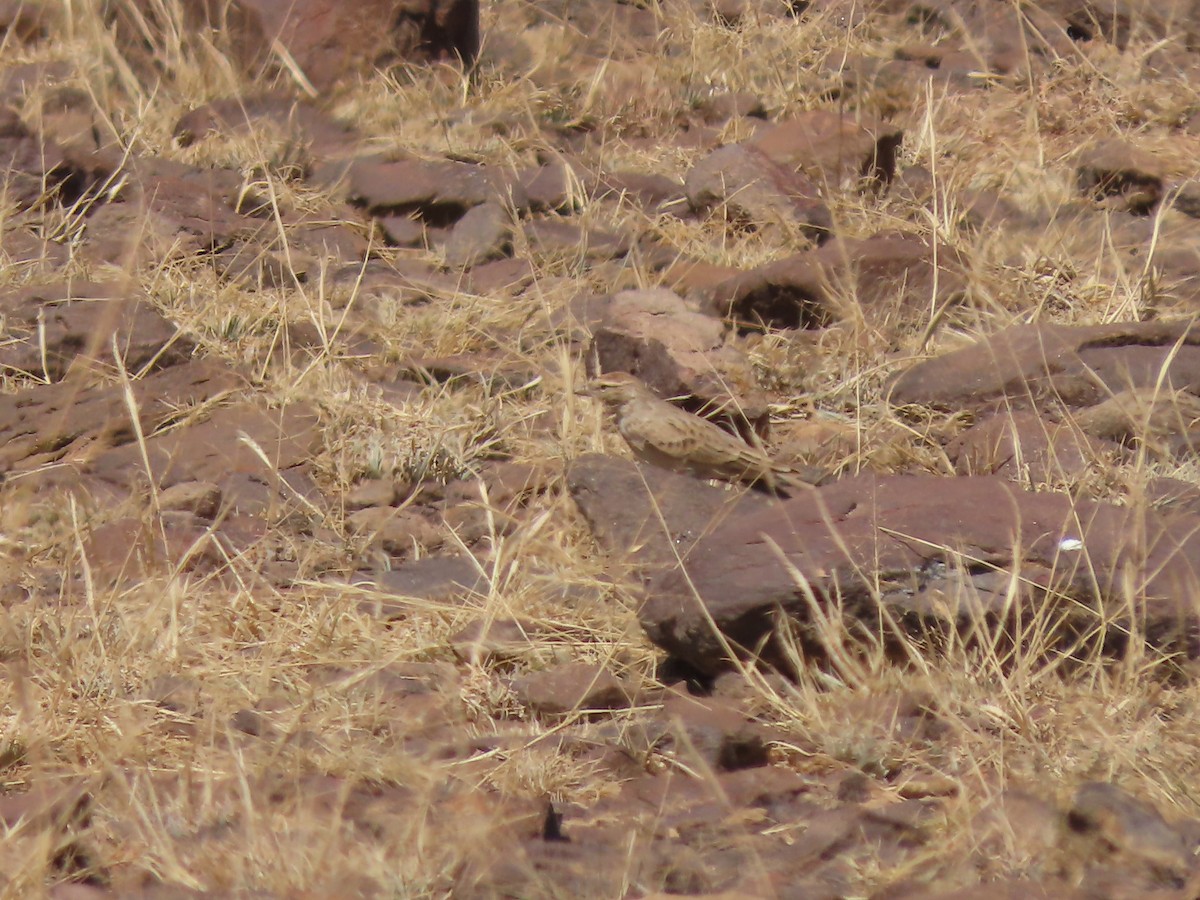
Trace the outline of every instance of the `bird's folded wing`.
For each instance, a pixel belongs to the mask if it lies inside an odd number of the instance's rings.
[[[691,417],[686,420],[679,420],[672,416],[662,418],[654,429],[647,429],[643,439],[657,450],[688,462],[694,466],[720,468],[731,466],[741,466],[749,469],[762,468],[767,461],[751,447],[711,423]]]

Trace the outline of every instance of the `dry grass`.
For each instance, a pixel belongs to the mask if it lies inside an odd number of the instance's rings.
[[[153,506],[107,509],[18,494],[3,508],[0,561],[6,587],[0,617],[0,793],[81,785],[97,797],[71,875],[132,883],[145,876],[196,889],[296,896],[302,889],[444,897],[506,829],[498,797],[590,805],[618,788],[610,777],[543,740],[563,732],[637,744],[625,713],[607,729],[579,720],[543,725],[512,699],[506,676],[568,660],[601,661],[634,683],[655,684],[661,660],[639,629],[620,563],[602,558],[561,487],[540,498],[514,533],[494,524],[484,543],[491,589],[466,603],[417,605],[388,625],[358,610],[368,591],[338,586],[367,552],[347,534],[343,509],[311,508],[303,529],[285,527],[205,575],[165,565],[113,586],[90,567],[87,536],[105,522],[140,515],[154,531]],[[847,100],[865,112],[889,114],[907,133],[900,164],[928,167],[939,199],[932,213],[899,200],[838,192],[831,202],[840,232],[857,237],[900,226],[946,243],[969,260],[971,303],[931,329],[839,329],[815,338],[751,338],[751,359],[782,414],[827,416],[854,429],[854,449],[841,467],[949,472],[941,444],[964,424],[952,416],[900,417],[882,401],[882,384],[914,359],[947,351],[1016,321],[1105,322],[1140,318],[1154,273],[1131,265],[1111,243],[1063,230],[1060,243],[1031,247],[1000,229],[975,233],[958,226],[963,191],[994,189],[1025,211],[1051,219],[1073,201],[1067,157],[1082,141],[1119,131],[1160,136],[1175,174],[1194,175],[1196,140],[1165,132],[1200,104],[1197,85],[1145,73],[1149,45],[1079,52],[1024,85],[954,95],[920,84],[876,85]],[[364,478],[470,478],[491,458],[556,466],[587,451],[625,452],[592,404],[573,395],[583,364],[549,318],[579,292],[654,282],[636,261],[584,269],[573,260],[539,260],[533,288],[513,299],[449,292],[424,306],[388,306],[314,278],[287,288],[247,292],[187,258],[111,270],[75,257],[62,271],[0,266],[0,286],[13,288],[61,277],[129,280],[209,354],[257,374],[252,391],[276,408],[306,402],[321,412],[320,487],[335,498]],[[835,664],[816,668],[797,657],[794,684],[746,671],[760,717],[792,736],[775,747],[775,764],[808,772],[860,770],[892,792],[905,776],[945,780],[946,819],[911,870],[962,878],[954,863],[980,841],[974,811],[1009,787],[1029,787],[1062,801],[1084,779],[1115,780],[1174,816],[1200,816],[1200,697],[1191,681],[1165,678],[1161,659],[1048,661],[1036,618],[1022,648],[954,644],[931,656],[916,642],[905,665],[831,620],[822,637]],[[589,65],[570,50],[584,39],[553,23],[518,36],[521,2],[485,3],[487,41],[525,39],[531,53],[503,56],[470,79],[452,67],[417,69],[345,88],[330,102],[365,135],[364,152],[452,155],[510,167],[530,164],[548,128],[585,125],[605,132],[604,164],[682,177],[701,152],[675,143],[675,116],[717,88],[753,91],[777,117],[820,106],[841,57],[883,55],[913,34],[880,34],[874,22],[850,29],[818,15],[797,23],[767,17],[734,32],[677,11],[657,56]],[[213,47],[192,36],[166,58],[171,77],[150,91],[124,69],[90,2],[72,0],[62,33],[35,48],[5,47],[5,66],[67,59],[66,85],[87,91],[130,152],[234,169],[284,207],[320,209],[327,195],[284,176],[288,137],[264,132],[175,148],[170,128],[184,110],[249,88]],[[427,387],[404,406],[381,401],[353,363],[330,353],[303,367],[271,361],[286,324],[312,322],[329,333],[362,306],[390,360],[491,350],[539,375],[522,390],[472,384]],[[783,235],[730,233],[713,223],[685,223],[579,197],[580,216],[592,226],[643,235],[698,260],[749,268],[788,253]],[[61,832],[32,820],[0,833],[0,897],[34,897],[65,878]],[[514,659],[467,667],[450,652],[450,635],[475,620],[522,619],[538,631]],[[907,740],[881,712],[892,698],[916,698],[944,727],[937,739]],[[1090,486],[1119,499],[1149,471],[1145,459]],[[989,859],[979,875],[1043,874],[1016,850]],[[48,213],[46,228],[70,247],[82,209]],[[354,785],[369,785],[383,797],[368,811],[342,816]],[[262,568],[270,559],[295,561],[299,580],[281,587]],[[868,866],[859,875],[864,892],[912,873]],[[29,220],[0,197],[0,233],[23,229]],[[415,701],[398,702],[388,678],[429,684]],[[447,738],[447,722],[459,745],[458,758],[434,759],[423,751]],[[178,678],[187,700],[157,703],[164,678]],[[35,122],[46,92],[34,89],[21,112]],[[249,709],[262,737],[231,725]],[[1197,483],[1195,467],[1179,466],[1171,474]]]

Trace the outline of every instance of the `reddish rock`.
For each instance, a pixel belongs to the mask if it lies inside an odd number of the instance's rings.
[[[615,233],[597,230],[590,230],[578,223],[555,219],[535,219],[524,224],[523,232],[532,252],[542,256],[565,258],[573,262],[614,259],[626,255],[633,243],[629,238]]]
[[[562,474],[560,465],[549,461],[540,461],[533,463],[525,463],[509,461],[496,461],[484,465],[480,471],[479,476],[487,490],[487,498],[493,504],[501,508],[510,509],[522,505],[547,492],[557,483]],[[452,485],[447,485],[447,499],[453,496]],[[477,498],[479,494],[477,489],[471,499]]]
[[[695,103],[695,110],[707,124],[719,124],[732,119],[745,117],[759,119],[767,119],[767,112],[762,101],[757,95],[744,91],[720,91],[703,98]]]
[[[577,210],[586,202],[625,202],[650,212],[662,211],[674,204],[687,204],[682,183],[666,176],[647,172],[628,170],[609,171],[596,168],[575,157],[556,154],[546,158],[540,168],[523,173],[520,179],[528,194],[530,209],[535,212],[555,212],[568,214]]]
[[[604,305],[600,323],[595,327],[588,358],[597,360],[600,372],[627,372],[636,375],[662,397],[686,397],[694,411],[704,410],[730,422],[739,431],[746,427],[765,431],[767,419],[766,400],[756,388],[747,358],[726,340],[725,327],[719,319],[691,310],[683,299],[667,289],[626,290],[615,295]]]
[[[261,247],[249,242],[237,242],[233,246],[225,248],[209,257],[209,261],[220,279],[248,291],[290,288],[307,281],[309,262],[298,249],[285,257],[266,251]]]
[[[196,169],[163,160],[129,160],[98,153],[90,161],[74,160],[75,167],[94,166],[79,177],[91,186],[100,187],[109,182],[121,184],[119,193],[102,195],[108,201],[93,208],[86,221],[87,253],[94,261],[114,262],[122,266],[224,249],[237,241],[252,241],[261,235],[270,240],[278,236],[278,224],[243,191],[242,177],[233,171]]]
[[[1127,445],[1136,445],[1153,457],[1170,456],[1173,452],[1194,453],[1195,439],[1200,436],[1200,397],[1186,391],[1174,391],[1147,387],[1122,391],[1073,414],[1073,421],[1086,435]]]
[[[0,396],[0,467],[7,471],[30,471],[40,469],[50,462],[78,458],[86,452],[135,441],[127,399],[123,386],[81,387],[69,381],[31,387],[18,394]],[[130,387],[143,433],[148,435],[177,416],[180,408],[211,399],[242,385],[241,379],[225,368],[202,361],[163,370],[132,382]],[[143,469],[140,454],[123,473],[122,482]],[[28,480],[54,477],[52,472],[45,471]]]
[[[973,817],[970,829],[977,842],[977,855],[981,862],[993,860],[1006,853],[1016,852],[1026,859],[1035,860],[1049,858],[1057,849],[1062,830],[1062,814],[1053,804],[1052,799],[1019,789],[1008,789],[984,805]]]
[[[518,391],[537,381],[538,373],[527,366],[521,361],[506,353],[481,351],[477,353],[467,353],[445,357],[409,359],[403,363],[397,374],[425,384],[451,383],[463,381],[475,382],[490,390]]]
[[[812,241],[819,242],[829,237],[832,227],[829,211],[819,197],[819,188],[807,177],[777,164],[759,150],[745,145],[730,145],[717,150],[693,166],[685,180],[686,196],[693,210],[700,212],[712,211],[737,225],[751,227],[777,226],[787,229],[797,228]]]
[[[714,20],[720,25],[727,28],[736,28],[743,24],[743,20],[748,17],[750,10],[749,0],[708,0]]]
[[[344,506],[347,512],[354,512],[362,509],[374,507],[390,507],[399,499],[401,494],[395,481],[381,478],[365,480],[359,483],[346,493],[343,499]]]
[[[12,228],[4,231],[0,236],[0,259],[10,271],[58,272],[69,261],[69,250],[62,242],[49,239],[27,231]]]
[[[748,272],[740,273],[702,291],[703,307],[715,314],[732,320],[739,329],[771,328],[790,329],[817,329],[829,326],[846,314],[848,309],[834,297],[823,269],[810,253],[801,253]]]
[[[150,477],[162,488],[189,481],[209,481],[219,486],[228,512],[254,516],[282,515],[286,509],[304,510],[319,497],[306,472],[317,437],[315,411],[299,403],[274,411],[255,401],[246,401],[217,409],[206,420],[155,434],[151,428],[143,448],[131,439],[93,457],[90,470],[100,479],[121,485],[134,485],[146,478],[148,464]],[[156,401],[167,404],[168,396]]]
[[[283,94],[263,94],[255,96],[219,99],[190,110],[179,119],[172,130],[178,145],[188,147],[216,132],[231,137],[259,127],[273,134],[284,133],[308,152],[322,156],[342,156],[353,152],[359,141],[359,135],[350,124],[337,120],[311,103]]]
[[[287,241],[301,253],[308,253],[321,261],[354,262],[361,268],[362,263],[374,254],[367,237],[367,228],[359,225],[354,211],[347,206],[332,205],[309,214],[298,216],[299,221],[288,223]]]
[[[382,548],[386,553],[396,556],[416,556],[423,552],[441,547],[446,538],[442,530],[419,512],[413,509],[397,509],[386,506],[374,506],[352,512],[346,517],[346,524],[350,532],[366,539],[370,546]]]
[[[932,893],[928,883],[914,884],[910,891],[901,886],[890,889],[887,893],[889,900],[1086,900],[1092,896],[1081,892],[1064,882],[1053,879],[1042,881],[1017,878],[981,885],[956,888],[945,892],[938,890]]]
[[[653,51],[662,31],[670,23],[667,11],[657,6],[621,3],[615,4],[578,3],[573,0],[550,0],[534,7],[529,14],[531,24],[546,24],[567,27],[582,40],[578,56],[589,61],[639,59],[643,54]]]
[[[159,520],[127,517],[107,523],[93,530],[84,541],[80,552],[94,579],[109,584],[132,583],[174,572],[204,571],[223,565],[227,560],[206,522],[188,513],[164,512]]]
[[[1190,218],[1200,218],[1200,180],[1190,180],[1185,182],[1172,185],[1167,194],[1171,199],[1172,207]]]
[[[60,381],[75,363],[112,364],[114,340],[123,366],[134,374],[149,366],[157,370],[189,360],[196,346],[153,308],[145,298],[123,290],[119,285],[82,282],[59,282],[0,293],[0,309],[5,317],[6,340],[0,348],[0,367],[11,372]]]
[[[729,279],[704,292],[704,309],[733,320],[740,328],[817,329],[858,313],[877,325],[901,318],[928,317],[930,308],[941,308],[959,301],[965,288],[964,268],[956,253],[945,247],[933,248],[922,239],[899,233],[883,233],[864,240],[839,238],[814,251],[797,254]]]
[[[568,714],[597,710],[609,710],[627,707],[630,702],[630,690],[623,682],[601,665],[581,662],[575,662],[532,673],[513,680],[511,687],[520,701],[536,714],[549,717],[560,717]]]
[[[895,173],[896,155],[903,138],[903,130],[866,117],[841,116],[831,110],[812,110],[759,130],[748,143],[777,164],[789,169],[802,172],[816,183],[836,190],[848,181],[869,178],[881,183],[890,182]]]
[[[233,730],[252,737],[269,737],[273,733],[273,729],[262,714],[256,710],[243,708],[236,711],[229,719],[229,727]]]
[[[193,678],[183,675],[167,674],[152,678],[146,684],[141,693],[141,697],[163,710],[183,716],[195,716],[201,708],[203,698],[200,684]]]
[[[63,786],[36,786],[22,793],[7,794],[0,797],[0,821],[9,829],[14,829],[23,824],[59,830],[88,824],[94,799],[84,783],[77,781]]]
[[[1200,515],[1200,487],[1187,481],[1166,477],[1156,477],[1148,480],[1145,490],[1145,500],[1153,508],[1165,513],[1180,512],[1192,515]]]
[[[104,111],[100,109],[92,95],[81,89],[62,86],[45,93],[37,121],[42,138],[75,152],[116,151],[120,149],[121,140],[113,124]],[[74,190],[77,186],[71,185],[69,189]]]
[[[13,109],[0,106],[0,185],[8,202],[16,204],[18,208],[30,208],[39,205],[67,175],[64,155],[58,146],[33,134]]]
[[[1081,785],[1076,792],[1066,816],[1069,835],[1067,847],[1088,863],[1083,873],[1082,886],[1089,896],[1151,897],[1163,890],[1195,883],[1200,873],[1195,857],[1199,822],[1193,820],[1173,826],[1152,806],[1110,783],[1092,782]]]
[[[514,534],[518,527],[520,520],[504,511],[478,502],[445,506],[441,520],[446,529],[454,536],[454,540],[470,547],[483,543],[490,546],[497,538]]]
[[[54,23],[49,8],[40,0],[0,0],[0,39],[5,39],[24,44],[34,44],[45,38]]]
[[[1096,200],[1118,198],[1123,207],[1134,213],[1144,214],[1149,212],[1159,203],[1163,193],[1163,177],[1161,167],[1153,157],[1129,143],[1119,139],[1105,139],[1081,150],[1077,164],[1077,180],[1081,191]]]
[[[409,248],[422,248],[426,246],[428,238],[425,226],[417,219],[410,215],[384,215],[375,216],[374,220],[386,243],[391,246]]]
[[[740,274],[739,270],[729,266],[718,265],[702,261],[688,259],[668,250],[660,257],[666,266],[660,270],[661,286],[683,295],[703,295],[703,292]]]
[[[1026,485],[1061,484],[1079,479],[1106,461],[1123,455],[1121,449],[1114,444],[1091,437],[1069,424],[1055,423],[1029,411],[1007,412],[1002,411],[969,429],[947,447],[947,454],[961,475],[1000,475]]]
[[[441,226],[453,224],[472,208],[490,202],[519,211],[529,208],[523,185],[515,177],[509,178],[489,167],[450,160],[426,161],[409,159],[393,162],[356,161],[350,168],[350,196],[374,214],[418,214],[428,225]]]
[[[1171,827],[1154,807],[1132,796],[1115,785],[1101,782],[1091,782],[1083,785],[1077,790],[1068,813],[1068,824],[1075,832],[1097,838],[1109,848],[1141,862],[1151,865],[1177,878],[1182,878],[1195,871],[1194,848],[1184,835]]]
[[[1052,16],[1071,34],[1082,40],[1104,40],[1122,50],[1127,47],[1132,39],[1155,40],[1184,35],[1189,46],[1195,46],[1195,39],[1200,32],[1200,22],[1193,7],[1171,0],[1158,4],[1113,3],[1102,0],[1048,0],[1038,6],[1044,11],[1043,15]]]
[[[378,594],[362,602],[359,607],[363,612],[387,620],[400,618],[417,606],[428,608],[430,604],[456,603],[470,595],[487,592],[489,579],[476,561],[462,556],[434,556],[411,562],[381,573],[374,579]]]
[[[1065,641],[1073,630],[1094,628],[1096,606],[1125,627],[1105,631],[1106,650],[1119,654],[1125,650],[1124,628],[1136,628],[1152,645],[1193,657],[1200,654],[1200,616],[1187,599],[1200,581],[1200,537],[1177,523],[1147,515],[1138,526],[1142,541],[1131,543],[1134,510],[1052,494],[1025,493],[997,478],[859,477],[835,483],[756,514],[729,518],[699,542],[687,559],[686,575],[670,571],[655,579],[639,615],[652,640],[701,670],[716,671],[729,665],[722,640],[712,630],[711,621],[736,648],[756,648],[772,635],[781,612],[819,654],[821,629],[813,625],[815,611],[835,604],[839,614],[877,630],[881,604],[904,629],[976,629],[984,617],[1015,618],[1018,625],[1031,615],[1043,615],[1054,597],[1068,596],[1064,608],[1055,613]],[[1012,604],[1006,594],[1010,570],[1019,571],[1031,597]],[[970,567],[987,566],[987,570],[972,576]],[[974,587],[963,585],[966,576],[976,579]]]
[[[457,659],[476,665],[485,665],[509,662],[535,649],[535,639],[542,633],[534,624],[511,619],[477,619],[450,637],[450,645]]]
[[[487,202],[469,209],[454,225],[444,248],[444,257],[447,266],[453,269],[469,268],[484,262],[510,255],[512,248],[513,222],[511,216],[503,206],[496,202]]]
[[[561,159],[554,159],[535,169],[522,174],[521,182],[528,199],[530,210],[534,212],[571,212],[581,204],[584,198],[576,195],[582,193],[579,176],[572,166]]]
[[[651,466],[641,466],[625,460],[596,454],[586,454],[572,461],[567,468],[567,489],[587,522],[602,550],[615,560],[633,563],[639,573],[649,573],[661,568],[673,568],[702,535],[731,515],[763,509],[769,502],[761,493],[750,491],[734,493],[698,482],[693,478]]]
[[[891,392],[892,404],[914,403],[943,408],[981,407],[1002,402],[1020,408],[1057,401],[1072,406],[1091,406],[1127,389],[1157,388],[1163,391],[1185,390],[1200,394],[1200,329],[1193,329],[1188,321],[1153,321],[1085,326],[1047,325],[1016,325],[981,340],[972,346],[916,364],[894,380]]]
[[[593,200],[626,200],[651,213],[677,210],[688,203],[685,186],[680,182],[662,175],[641,172],[621,170],[601,173],[584,184]]]
[[[212,482],[202,481],[191,481],[175,484],[158,494],[156,503],[157,508],[163,511],[174,511],[190,513],[200,519],[213,520],[221,509],[223,494],[220,487]]]
[[[478,0],[368,0],[350,5],[328,0],[197,0],[182,7],[185,48],[189,31],[204,31],[217,36],[217,45],[248,73],[272,81],[283,75],[286,84],[297,80],[292,69],[281,64],[276,48],[283,47],[303,77],[299,87],[325,90],[347,77],[366,75],[395,63],[453,56],[471,64],[479,51]],[[132,63],[149,72],[166,54],[162,51],[178,31],[176,24],[162,19],[162,6],[149,0],[137,0],[133,11],[111,0],[105,4],[107,17],[114,22],[118,46]]]
[[[430,264],[421,261],[401,259],[391,263],[372,259],[365,262],[341,267],[326,275],[326,284],[333,288],[332,296],[328,298],[335,308],[343,309],[353,300],[356,305],[361,304],[377,319],[396,315],[402,307],[424,305],[441,296],[451,294],[457,289],[457,279],[438,271]]]
[[[694,697],[673,689],[667,696],[661,713],[668,724],[670,744],[662,749],[673,749],[684,759],[693,758],[692,764],[698,763],[711,771],[731,771],[767,765],[769,742],[782,739],[782,734],[758,722],[736,703],[716,698]]]
[[[493,261],[476,266],[466,274],[466,287],[470,292],[480,295],[515,295],[525,290],[535,279],[535,270],[530,260],[523,258],[512,258]]]

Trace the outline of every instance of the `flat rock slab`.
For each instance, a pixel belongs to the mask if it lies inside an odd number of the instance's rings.
[[[691,410],[723,419],[738,431],[753,429],[765,436],[769,423],[766,397],[756,388],[750,363],[744,352],[726,341],[726,329],[720,319],[692,310],[682,298],[663,287],[618,292],[603,303],[600,319],[594,329],[588,357],[596,360],[602,372],[627,372],[637,376],[663,397],[687,397],[685,404]]]
[[[359,603],[359,609],[364,613],[385,620],[399,619],[417,608],[427,608],[432,604],[460,603],[473,594],[486,594],[490,588],[490,580],[477,562],[466,556],[435,556],[404,564],[399,567],[379,574],[374,580],[378,593]]]
[[[17,394],[0,396],[0,472],[28,472],[57,461],[78,461],[92,453],[134,442],[136,435],[123,385],[84,386],[67,381],[32,387]],[[179,415],[180,408],[207,401],[244,385],[244,380],[226,367],[201,360],[163,370],[132,382],[130,388],[142,432],[147,435]],[[139,470],[142,463],[135,444],[130,462]],[[50,477],[50,472],[38,476]]]
[[[57,283],[0,293],[0,313],[4,314],[6,338],[0,349],[0,369],[54,381],[62,379],[74,361],[86,354],[107,362],[112,359],[114,337],[124,369],[136,373],[145,367],[159,369],[187,361],[194,349],[194,343],[180,334],[176,326],[164,318],[145,300],[112,284]]]
[[[1093,437],[1072,425],[1050,421],[1031,411],[1002,411],[967,430],[947,447],[947,455],[954,464],[956,472],[963,475],[1002,475],[1011,480],[1035,485],[1060,483],[1080,478],[1101,464],[1124,458],[1126,451],[1121,445]]]
[[[528,199],[521,181],[496,168],[447,159],[429,161],[410,159],[387,162],[364,159],[352,163],[349,173],[350,198],[374,214],[417,214],[428,224],[443,226],[455,223],[474,207],[490,202],[520,211],[528,208]]]
[[[779,165],[802,172],[826,189],[839,187],[848,180],[870,178],[882,182],[890,181],[895,174],[896,156],[903,137],[901,129],[867,117],[842,116],[830,110],[817,109],[803,112],[779,123],[761,128],[748,143]]]
[[[179,119],[173,129],[174,138],[182,146],[189,146],[215,133],[231,136],[249,132],[256,127],[276,133],[281,132],[303,143],[309,152],[324,157],[338,157],[358,147],[359,136],[353,126],[337,119],[312,104],[284,94],[269,94],[219,99],[192,109]]]
[[[127,158],[118,152],[100,151],[90,154],[74,153],[70,161],[75,181],[98,197],[86,219],[84,255],[94,262],[128,263],[186,256],[218,251],[238,241],[251,241],[263,236],[269,241],[279,233],[273,209],[265,197],[244,190],[241,174],[223,169],[202,169],[159,158]],[[115,183],[120,190],[108,190]]]
[[[629,561],[641,574],[677,567],[680,558],[686,559],[692,546],[731,514],[763,510],[772,502],[759,493],[713,486],[692,477],[599,454],[587,454],[572,461],[566,469],[567,488],[600,545],[612,557]]]
[[[311,86],[323,90],[348,77],[367,74],[398,61],[417,61],[453,56],[470,63],[479,51],[478,0],[366,0],[351,5],[333,0],[190,0],[182,6],[185,46],[191,31],[218,36],[218,46],[246,73],[271,79],[290,70],[279,59],[284,53]],[[168,17],[165,21],[158,4],[146,0],[127,3],[105,2],[103,11],[112,23],[118,49],[137,69],[154,72],[153,61],[180,40]]]
[[[835,238],[816,250],[796,254],[739,274],[700,292],[704,311],[731,319],[741,328],[816,329],[860,315],[876,325],[929,317],[931,308],[939,310],[961,301],[965,288],[965,267],[961,258],[948,247],[934,247],[918,236],[897,232],[884,232],[865,239]]]
[[[1200,577],[1200,519],[1156,515],[1055,494],[1025,492],[996,477],[862,476],[828,486],[754,514],[729,518],[695,544],[682,567],[653,578],[640,618],[650,637],[672,654],[708,672],[728,666],[724,637],[740,652],[769,642],[782,616],[799,625],[802,639],[812,635],[817,613],[859,625],[874,640],[886,639],[889,628],[922,634],[954,628],[969,632],[987,624],[1042,615],[1044,624],[1083,639],[1096,636],[1106,649],[1119,653],[1134,631],[1164,650],[1200,655],[1200,608],[1196,601]],[[766,646],[765,656],[778,659],[776,647]]]
[[[583,662],[573,662],[520,676],[510,686],[521,702],[537,715],[549,718],[560,717],[575,712],[590,710],[610,710],[629,706],[632,692],[629,687],[602,665]]]
[[[825,240],[833,230],[829,209],[821,200],[818,186],[803,174],[778,164],[756,148],[744,145],[730,145],[716,150],[693,166],[685,180],[686,195],[691,208],[698,212],[712,211],[737,224],[754,227],[793,226],[815,243]]]
[[[145,441],[145,453],[134,441],[103,452],[91,460],[90,469],[100,479],[124,486],[145,478],[146,459],[157,487],[164,488],[199,479],[219,485],[226,503],[233,511],[262,516],[282,501],[295,501],[295,493],[315,494],[307,478],[299,471],[311,460],[317,438],[315,410],[303,404],[295,404],[276,411],[252,400],[217,409],[204,421],[152,435]]]
[[[0,108],[0,185],[8,202],[14,203],[20,208],[34,207],[67,175],[62,150],[52,142],[47,142],[30,131],[14,109]]]
[[[894,405],[917,404],[951,410],[1002,404],[1025,408],[1056,400],[1069,406],[1091,406],[1127,389],[1160,387],[1163,391],[1182,390],[1200,394],[1200,329],[1189,320],[1137,322],[1090,326],[1016,325],[960,350],[916,364],[893,381],[890,399]]]

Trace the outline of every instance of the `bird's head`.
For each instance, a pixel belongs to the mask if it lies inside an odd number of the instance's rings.
[[[608,405],[619,406],[649,394],[649,389],[636,377],[624,372],[616,372],[601,375],[591,380],[585,390],[587,394],[600,400]]]

